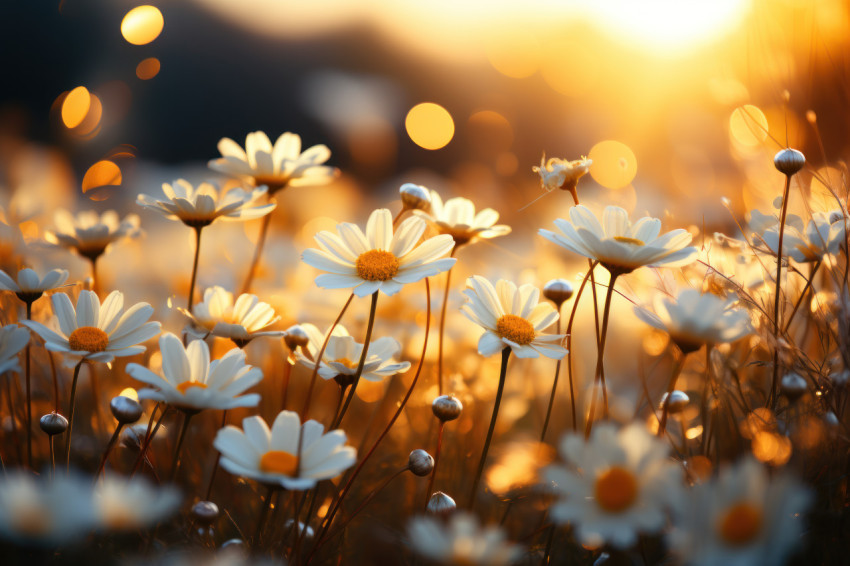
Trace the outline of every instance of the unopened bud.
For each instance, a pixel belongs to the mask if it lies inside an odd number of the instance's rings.
[[[682,412],[686,408],[690,401],[689,397],[685,392],[678,390],[674,390],[670,395],[669,404],[667,409],[669,414],[677,414]],[[662,408],[667,400],[668,394],[666,393],[662,396],[661,403]]]
[[[457,505],[453,498],[442,492],[438,491],[431,495],[426,508],[427,512],[434,515],[443,516],[450,515],[455,512]]]
[[[804,166],[806,161],[803,153],[795,149],[787,148],[777,152],[774,158],[774,164],[776,169],[787,176],[793,175],[801,170]]]
[[[545,284],[543,288],[543,296],[554,303],[558,307],[571,298],[574,292],[573,286],[567,279],[553,279]]]
[[[434,467],[434,458],[424,450],[420,449],[416,449],[411,452],[409,456],[408,467],[412,473],[418,476],[426,476],[430,474]]]
[[[460,400],[452,395],[442,395],[435,398],[432,404],[432,410],[435,416],[443,422],[455,420],[462,414],[463,406]]]
[[[283,338],[286,345],[289,349],[293,351],[299,347],[306,347],[309,343],[309,336],[301,325],[294,325],[285,331]]]
[[[411,183],[405,183],[399,189],[402,205],[405,210],[417,210],[430,211],[431,203],[430,191],[425,187]]]
[[[210,501],[199,501],[192,507],[191,512],[192,517],[198,524],[207,526],[212,524],[218,517],[220,513],[218,506],[214,503]]]
[[[130,398],[122,396],[117,396],[111,400],[110,405],[111,412],[115,418],[121,425],[132,424],[139,420],[143,411],[140,403]]]
[[[803,377],[796,373],[788,373],[782,377],[780,386],[782,394],[786,396],[791,402],[795,401],[801,397],[807,392],[808,388],[807,382]]]
[[[68,420],[63,416],[55,412],[44,415],[40,419],[40,426],[43,432],[44,432],[50,436],[53,436],[64,433],[68,428]]]

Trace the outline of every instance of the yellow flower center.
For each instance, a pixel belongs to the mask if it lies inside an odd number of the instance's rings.
[[[594,492],[595,499],[600,507],[609,512],[620,512],[630,507],[638,495],[638,486],[637,481],[633,473],[619,466],[613,466],[598,476],[595,483]]]
[[[360,255],[356,261],[356,268],[358,276],[363,279],[369,281],[386,281],[392,279],[398,272],[400,264],[398,259],[390,252],[382,250],[370,250]]]
[[[744,545],[752,541],[758,535],[762,525],[762,513],[760,509],[750,503],[744,502],[740,502],[730,507],[724,514],[719,523],[719,531],[722,538],[726,543],[735,546]]]
[[[356,369],[358,366],[358,362],[355,362],[347,358],[346,359],[345,357],[334,360],[334,362],[341,364],[349,368],[350,369]]]
[[[207,388],[207,384],[195,381],[186,381],[177,385],[176,388],[181,394],[185,395],[187,390],[194,387],[205,389]]]
[[[283,451],[272,450],[264,454],[261,458],[259,466],[261,471],[265,473],[274,473],[292,477],[296,476],[298,461],[296,456]]]
[[[68,338],[69,346],[74,351],[100,352],[105,351],[109,343],[109,337],[104,331],[98,328],[89,326],[83,326],[74,330]]]
[[[511,314],[507,314],[500,317],[497,322],[496,329],[497,333],[500,337],[511,341],[520,345],[528,345],[533,341],[536,335],[533,325],[527,320],[521,317]]]
[[[615,236],[613,239],[619,242],[624,243],[630,244],[638,246],[643,246],[646,244],[643,241],[635,238],[631,238],[622,236]]]

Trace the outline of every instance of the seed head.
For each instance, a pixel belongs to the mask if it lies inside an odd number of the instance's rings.
[[[457,506],[453,498],[442,492],[439,491],[432,494],[427,505],[426,509],[428,513],[439,516],[448,516],[454,513]]]
[[[432,471],[434,467],[434,458],[424,450],[420,449],[416,449],[411,452],[409,456],[408,466],[411,472],[416,475],[422,477],[429,475]]]
[[[115,418],[121,425],[132,424],[139,420],[143,412],[140,404],[136,401],[127,397],[118,395],[110,401],[110,408],[112,413]]]
[[[681,413],[686,408],[690,401],[689,396],[684,392],[679,390],[675,390],[671,393],[668,408],[668,414],[674,414]],[[667,392],[662,396],[661,403],[662,408],[668,397]]]
[[[432,404],[432,410],[435,416],[443,422],[455,420],[462,414],[463,406],[460,400],[452,395],[442,395],[435,398]]]
[[[573,286],[567,279],[553,279],[545,284],[543,288],[543,296],[554,303],[559,308],[563,303],[571,298],[574,292]]]
[[[50,436],[53,436],[64,433],[68,427],[68,420],[63,416],[55,412],[53,412],[40,417],[40,426],[43,431]]]
[[[424,187],[411,183],[406,183],[401,186],[399,190],[401,198],[402,204],[405,210],[413,210],[417,209],[425,211],[429,211],[431,206],[431,201],[430,192]]]
[[[793,402],[797,400],[805,394],[808,388],[806,380],[801,375],[792,372],[784,375],[781,381],[780,387],[782,394],[786,396],[789,401]]]
[[[192,507],[191,512],[192,517],[199,525],[209,526],[217,519],[220,513],[218,506],[214,503],[210,501],[199,501]]]
[[[787,148],[777,152],[774,158],[774,164],[776,169],[787,176],[792,176],[801,170],[804,166],[806,161],[803,153],[795,149]]]

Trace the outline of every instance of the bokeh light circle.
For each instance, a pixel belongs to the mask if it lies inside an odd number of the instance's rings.
[[[729,123],[730,131],[730,135],[734,141],[745,146],[754,146],[758,145],[767,137],[768,131],[768,122],[766,117],[762,110],[753,105],[744,105],[734,110],[731,115]]]
[[[63,100],[61,110],[61,117],[64,125],[70,129],[77,127],[81,124],[88,114],[91,106],[91,96],[88,90],[83,86],[78,86],[69,92]]]
[[[628,186],[635,177],[637,170],[637,161],[634,153],[629,146],[621,142],[613,140],[605,140],[594,145],[587,157],[593,161],[589,171],[594,180],[605,188],[618,189]]]
[[[446,146],[453,138],[455,129],[454,122],[449,112],[441,106],[435,103],[425,102],[415,106],[408,112],[405,122],[406,131],[413,142],[424,149],[435,150]]]
[[[161,66],[159,59],[155,57],[151,57],[145,59],[138,64],[136,68],[136,76],[142,80],[149,80],[155,77],[159,73]]]
[[[147,5],[143,5],[132,9],[125,15],[121,23],[121,32],[126,41],[134,45],[144,45],[150,43],[156,39],[162,31],[164,24],[164,20],[162,14],[157,7]]]

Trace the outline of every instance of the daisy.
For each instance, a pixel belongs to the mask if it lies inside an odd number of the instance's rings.
[[[813,500],[811,491],[787,473],[780,473],[771,478],[764,466],[752,458],[748,457],[735,465],[721,469],[719,476],[710,482],[694,485],[683,503],[668,539],[673,552],[687,564],[705,566],[742,566],[754,564],[774,565],[783,563],[786,556],[802,540],[803,526],[800,516],[809,508]]]
[[[47,273],[42,279],[38,275],[33,269],[25,268],[18,271],[17,281],[0,269],[0,290],[10,291],[15,293],[21,301],[28,303],[32,303],[43,295],[44,292],[57,288],[63,285],[69,276],[68,271],[60,269],[54,269]]]
[[[425,230],[426,224],[421,218],[413,217],[406,219],[394,232],[391,212],[386,209],[379,209],[372,212],[368,221],[365,234],[358,226],[346,222],[337,226],[338,235],[327,231],[320,232],[315,237],[320,249],[306,249],[301,256],[307,264],[330,273],[319,275],[315,281],[320,287],[332,289],[353,287],[353,293],[361,298],[381,290],[387,295],[395,295],[406,283],[412,283],[450,269],[457,259],[441,257],[450,252],[455,242],[449,234],[438,235],[417,245]]]
[[[56,229],[46,232],[45,237],[47,243],[53,246],[62,247],[74,250],[80,255],[94,262],[113,243],[126,237],[136,237],[141,234],[138,215],[133,214],[127,215],[122,221],[114,210],[109,210],[100,215],[94,211],[83,211],[74,216],[66,210],[58,210],[55,215]]]
[[[735,295],[725,299],[709,293],[704,294],[694,289],[684,289],[674,298],[657,295],[654,304],[654,314],[645,308],[635,307],[634,312],[645,323],[669,334],[671,339],[685,353],[697,350],[704,344],[713,344],[734,342],[753,332],[750,322],[749,314],[746,310],[732,307],[738,301]]]
[[[533,172],[538,173],[540,177],[542,187],[548,192],[558,189],[574,191],[579,178],[587,174],[593,161],[583,156],[581,159],[571,161],[557,158],[551,158],[547,161],[544,154],[541,160],[540,166],[536,166],[532,167]]]
[[[356,449],[345,445],[347,438],[343,430],[336,430],[323,434],[324,426],[315,420],[309,420],[302,425],[298,413],[283,410],[277,416],[270,430],[262,417],[254,416],[243,420],[244,431],[230,425],[219,431],[212,445],[221,453],[221,466],[231,474],[252,479],[269,486],[301,491],[313,488],[318,481],[335,477],[356,463]]]
[[[506,225],[495,225],[499,217],[499,213],[490,208],[483,209],[476,214],[474,205],[471,200],[461,197],[451,198],[444,203],[438,193],[432,190],[430,194],[430,212],[419,211],[420,215],[434,224],[440,233],[450,235],[454,240],[456,248],[479,239],[487,239],[505,235],[511,233],[511,228]]]
[[[267,135],[260,130],[246,135],[245,150],[230,138],[222,138],[217,145],[222,157],[210,161],[208,165],[211,169],[230,176],[249,179],[257,186],[266,185],[270,195],[289,186],[319,185],[329,183],[338,173],[336,168],[322,165],[330,158],[330,150],[324,145],[315,145],[301,153],[301,138],[297,134],[286,132],[279,136],[273,145]]]
[[[789,256],[799,263],[811,263],[820,261],[827,255],[833,255],[837,253],[841,245],[845,242],[847,223],[843,216],[821,212],[813,212],[811,220],[804,227],[802,219],[798,216],[791,214],[787,215],[783,241],[783,255]],[[761,234],[761,238],[773,254],[777,253],[779,238],[779,228],[777,224],[767,229]]]
[[[260,402],[260,395],[255,393],[241,395],[248,389],[260,382],[263,377],[261,369],[246,365],[244,351],[238,348],[232,349],[219,360],[210,361],[209,348],[203,340],[193,340],[185,348],[177,336],[165,332],[159,341],[162,358],[162,377],[138,364],[128,364],[126,371],[132,377],[155,388],[138,391],[139,399],[150,399],[168,404],[190,413],[206,409],[231,409],[237,407],[254,407]]]
[[[136,476],[129,479],[108,475],[94,490],[93,501],[97,523],[102,528],[109,531],[136,531],[156,524],[176,511],[182,499],[177,489],[168,486],[158,487],[151,484],[145,479]]]
[[[561,345],[564,335],[546,335],[541,332],[558,319],[558,313],[550,303],[538,303],[540,293],[538,289],[529,284],[518,287],[508,280],[499,280],[494,288],[490,281],[480,276],[472,276],[467,281],[467,288],[464,292],[469,301],[460,310],[471,320],[485,329],[478,343],[478,353],[484,356],[489,356],[509,347],[518,358],[536,358],[540,355],[553,359],[562,359],[568,351]]]
[[[224,338],[229,338],[241,348],[255,338],[263,336],[282,337],[286,332],[263,330],[281,319],[268,303],[260,302],[257,296],[252,294],[241,294],[234,303],[233,294],[218,285],[205,289],[202,302],[193,306],[191,312],[182,308],[178,310],[191,319],[197,328],[203,329],[204,333]]]
[[[567,465],[553,465],[542,470],[544,477],[560,497],[550,509],[552,517],[559,524],[571,523],[579,543],[596,548],[606,543],[618,548],[627,548],[635,544],[640,533],[652,534],[660,531],[667,523],[667,510],[679,497],[683,476],[681,468],[667,457],[669,448],[666,443],[650,434],[642,424],[634,423],[619,430],[611,424],[604,423],[594,428],[588,442],[582,435],[566,434],[559,447],[559,452]]]
[[[59,333],[38,322],[30,321],[21,322],[44,339],[48,350],[62,353],[69,359],[73,360],[110,363],[117,357],[131,356],[145,351],[145,346],[139,344],[160,333],[160,322],[147,322],[155,310],[147,303],[137,303],[124,312],[124,298],[122,292],[114,291],[108,295],[102,305],[94,291],[82,290],[77,300],[76,311],[67,294],[58,292],[51,297],[54,311],[58,320]]]
[[[554,223],[561,233],[542,229],[538,232],[545,238],[575,253],[597,261],[613,273],[624,274],[643,266],[655,267],[659,266],[678,267],[691,263],[697,256],[697,249],[688,245],[693,237],[684,229],[673,230],[659,237],[661,221],[651,217],[643,217],[632,225],[626,211],[620,207],[610,206],[605,208],[601,223],[589,209],[581,204],[570,208],[570,220],[558,219]]]
[[[319,363],[318,375],[326,380],[335,379],[341,384],[350,384],[356,373],[363,346],[354,339],[342,325],[336,325]],[[401,345],[395,338],[383,337],[373,341],[369,345],[361,377],[367,381],[378,382],[389,376],[407,371],[411,366],[410,362],[397,362],[393,358],[401,349]],[[326,338],[314,325],[306,323],[301,326],[309,337],[306,356],[302,351],[295,351],[296,360],[311,369],[315,368],[315,360]]]
[[[521,550],[517,545],[507,542],[504,531],[496,526],[480,526],[475,516],[464,511],[451,515],[446,522],[434,517],[416,517],[411,520],[408,527],[408,535],[413,550],[419,555],[435,563],[451,565],[458,564],[488,566],[501,566],[515,563],[521,555]]]
[[[24,349],[29,341],[30,335],[28,330],[15,324],[0,327],[0,375],[9,371],[21,372],[21,368],[17,356],[20,351]]]
[[[170,184],[162,184],[163,191],[167,200],[158,200],[146,194],[138,194],[137,204],[165,215],[168,219],[179,220],[191,227],[204,227],[219,219],[228,221],[251,220],[269,214],[277,205],[273,203],[261,205],[257,202],[268,190],[264,187],[246,190],[239,188],[233,188],[228,191],[220,191],[213,184],[205,182],[194,187],[185,179],[179,179]]]

